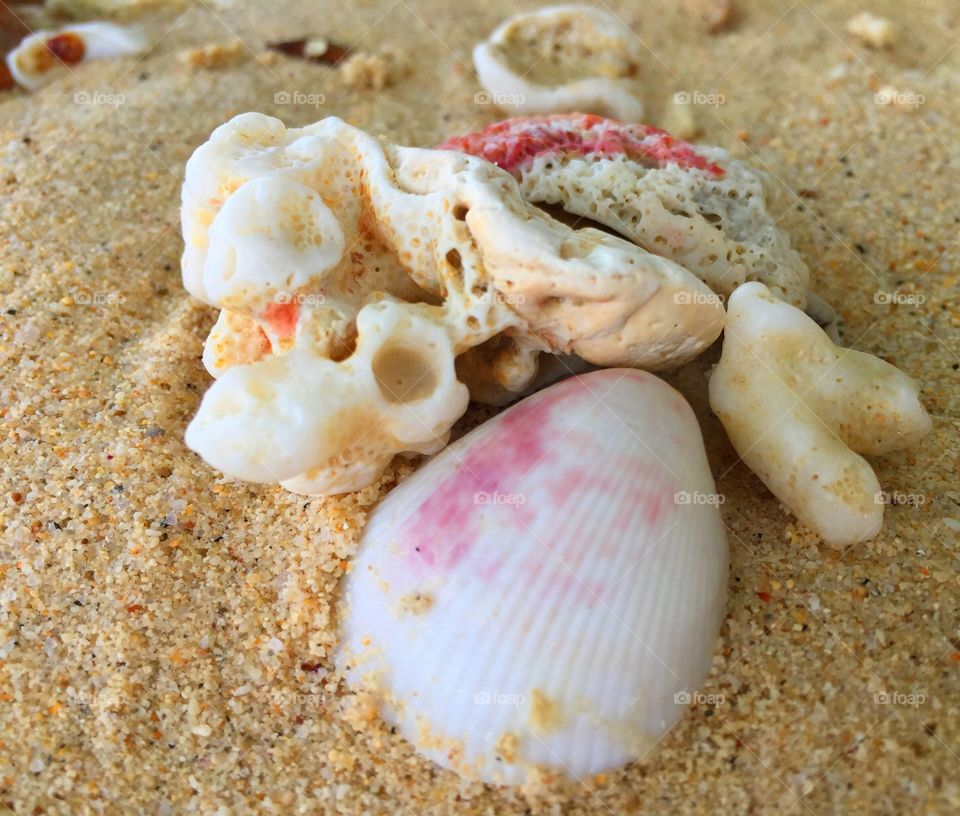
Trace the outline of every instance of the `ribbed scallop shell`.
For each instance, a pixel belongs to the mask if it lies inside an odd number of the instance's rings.
[[[685,711],[676,694],[695,691],[706,675],[723,615],[727,569],[727,544],[697,422],[685,399],[655,376],[634,370],[606,370],[567,380],[528,398],[450,446],[392,492],[372,514],[345,587],[344,637],[339,659],[352,687],[375,689],[385,717],[427,757],[468,777],[499,783],[523,783],[534,766],[545,766],[579,779],[643,756]]]

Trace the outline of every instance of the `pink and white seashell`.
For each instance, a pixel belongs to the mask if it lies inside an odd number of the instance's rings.
[[[681,717],[686,700],[706,676],[723,616],[728,559],[726,539],[697,422],[685,399],[654,375],[634,370],[611,369],[569,379],[526,399],[456,442],[395,489],[372,514],[345,588],[344,636],[338,659],[352,688],[372,690],[383,714],[422,754],[470,779],[519,785],[543,767],[579,779],[644,756]]]

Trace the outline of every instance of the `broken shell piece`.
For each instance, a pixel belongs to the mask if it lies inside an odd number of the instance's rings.
[[[48,82],[61,70],[86,60],[135,55],[145,50],[147,43],[145,35],[138,29],[105,22],[93,22],[67,26],[55,31],[38,31],[25,38],[17,47],[6,56],[6,62],[11,74],[18,84],[29,90],[36,90]]]
[[[709,346],[722,330],[723,310],[704,284],[681,267],[600,230],[573,230],[524,201],[513,177],[485,161],[454,152],[389,146],[335,118],[289,131],[278,119],[247,113],[218,128],[188,162],[183,190],[183,285],[198,298],[224,309],[205,346],[204,362],[217,380],[187,433],[188,444],[224,473],[256,481],[279,481],[296,491],[323,494],[358,489],[373,480],[396,452],[432,452],[445,445],[450,427],[466,407],[466,389],[456,389],[455,364],[477,396],[499,404],[534,383],[541,353],[575,354],[593,364],[664,368],[681,364]],[[416,409],[406,400],[390,400],[377,387],[379,352],[402,326],[403,345],[429,355],[432,363],[417,362],[425,377],[416,390]]]
[[[686,703],[706,677],[723,617],[728,555],[725,533],[695,414],[680,395],[655,376],[633,370],[603,370],[567,380],[526,399],[468,434],[394,489],[372,513],[345,585],[342,647],[336,659],[354,690],[371,690],[384,715],[422,754],[468,778],[509,785],[532,781],[539,767],[581,779],[644,756],[683,715]]]
[[[638,40],[622,22],[610,13],[589,6],[562,5],[516,15],[503,22],[485,42],[475,47],[473,57],[478,76],[491,101],[501,107],[512,107],[530,113],[548,113],[583,111],[599,113],[627,121],[637,121],[643,117],[643,104],[634,94],[634,77],[639,69],[642,57]]]
[[[351,53],[349,48],[331,43],[326,37],[316,37],[309,39],[304,38],[267,44],[268,49],[290,56],[318,62],[335,67]]]
[[[626,124],[590,115],[573,114],[505,120],[466,136],[449,139],[439,147],[480,156],[507,170],[519,180],[524,197],[529,201],[559,206],[571,214],[603,224],[644,248],[679,263],[705,281],[715,292],[728,297],[743,281],[760,280],[784,300],[804,309],[809,279],[808,268],[767,211],[767,198],[772,194],[766,176],[716,147],[695,147],[651,126]]]
[[[740,457],[793,513],[832,546],[844,546],[873,538],[880,530],[884,504],[876,499],[881,488],[870,465],[859,454],[879,455],[913,446],[930,430],[931,422],[918,397],[918,384],[891,365],[867,353],[837,347],[810,317],[776,298],[759,282],[741,286],[730,298],[721,359],[709,380],[710,406],[719,417]]]

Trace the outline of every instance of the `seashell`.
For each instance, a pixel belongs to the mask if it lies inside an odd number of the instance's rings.
[[[723,616],[728,558],[726,539],[697,421],[685,399],[656,376],[635,370],[607,369],[568,379],[528,398],[461,438],[395,489],[373,512],[345,585],[343,639],[337,658],[351,688],[371,692],[385,718],[425,756],[466,778],[516,785],[532,779],[543,767],[579,779],[645,756],[678,719],[707,672]]]
[[[55,31],[44,30],[35,32],[24,38],[18,46],[7,54],[6,62],[12,76],[18,84],[30,91],[37,90],[51,80],[54,76],[83,61],[95,59],[137,55],[144,51],[148,44],[144,34],[138,28],[126,27],[107,22],[90,22],[70,25]],[[89,94],[80,93],[75,96],[78,101],[83,101]]]

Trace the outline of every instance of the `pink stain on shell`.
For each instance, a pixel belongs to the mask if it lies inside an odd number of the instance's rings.
[[[623,503],[612,521],[612,529],[620,533],[636,527],[638,520],[642,521],[645,527],[655,536],[661,533],[674,507],[674,492],[668,479],[663,479],[668,483],[636,485],[632,486],[628,494],[629,498]]]
[[[446,140],[438,148],[452,150],[480,157],[518,176],[538,156],[555,154],[609,157],[625,156],[649,167],[661,167],[672,164],[685,168],[701,170],[715,177],[723,177],[723,167],[709,161],[691,145],[651,126],[628,124],[590,114],[560,114],[551,116],[514,118],[493,124],[480,131]]]
[[[580,398],[592,399],[588,384],[575,377],[540,395],[520,403],[494,421],[496,427],[481,441],[467,447],[455,470],[449,473],[401,524],[409,533],[401,538],[412,568],[450,570],[470,557],[475,543],[483,537],[484,525],[501,525],[505,535],[531,536],[543,512],[557,514],[592,494],[618,498],[619,510],[606,523],[607,534],[615,536],[644,529],[652,539],[662,534],[673,508],[674,481],[667,470],[648,462],[644,448],[627,451],[616,457],[619,466],[613,470],[624,478],[598,471],[591,456],[592,434],[577,428]],[[562,541],[544,541],[544,549],[561,548],[568,565],[576,571],[586,551],[570,541],[577,531],[559,529]],[[480,580],[493,581],[503,565],[497,551],[473,559]],[[545,564],[541,567],[551,573],[551,584],[568,581],[569,571]],[[524,476],[539,465],[540,472],[534,485]],[[630,372],[636,379],[647,379],[650,375]],[[537,490],[535,497],[525,496],[523,490]],[[615,552],[599,541],[601,552]],[[537,557],[550,561],[550,551]],[[573,595],[589,600],[577,589]],[[602,588],[593,587],[590,596]]]
[[[561,401],[547,397],[521,402],[498,420],[497,432],[487,437],[483,444],[471,447],[457,467],[437,489],[420,504],[406,523],[411,531],[409,553],[418,564],[449,569],[467,557],[476,538],[475,529],[491,513],[515,513],[518,523],[532,523],[534,510],[526,505],[523,496],[518,493],[519,479],[546,456],[551,443],[550,432],[551,414]]]

